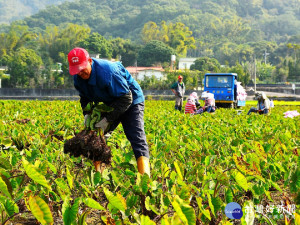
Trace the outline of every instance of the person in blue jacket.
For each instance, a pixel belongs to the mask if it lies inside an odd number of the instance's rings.
[[[128,71],[123,66],[120,62],[111,62],[106,60],[91,58],[86,50],[82,48],[74,48],[68,53],[69,73],[74,76],[74,86],[79,92],[81,106],[83,110],[89,102],[102,102],[113,108],[113,111],[105,113],[103,118],[99,122],[95,124],[95,127],[101,128],[105,134],[112,132],[121,122],[126,136],[130,142],[133,149],[134,154],[137,161],[138,171],[142,174],[147,173],[150,177],[149,150],[144,129],[144,103],[145,99],[141,88]],[[97,171],[101,171],[101,162],[94,162]],[[86,120],[89,115],[85,115],[85,122]]]

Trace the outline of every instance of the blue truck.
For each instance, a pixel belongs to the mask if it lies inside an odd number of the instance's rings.
[[[238,100],[237,85],[237,74],[235,73],[206,73],[204,77],[204,91],[214,94],[215,102],[218,107],[236,108],[237,107],[245,106],[245,100]]]

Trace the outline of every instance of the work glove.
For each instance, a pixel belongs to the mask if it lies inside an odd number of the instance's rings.
[[[101,128],[104,133],[108,128],[109,124],[109,123],[105,117],[97,123],[95,125],[96,128]]]
[[[87,127],[87,121],[91,119],[91,114],[86,114],[84,117],[84,126]]]

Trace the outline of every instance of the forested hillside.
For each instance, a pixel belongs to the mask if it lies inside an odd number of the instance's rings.
[[[44,28],[50,24],[58,25],[62,23],[69,22],[79,24],[87,24],[93,31],[98,32],[106,37],[111,36],[115,37],[128,38],[135,40],[139,39],[143,25],[149,21],[159,23],[163,20],[169,22],[182,22],[192,30],[193,36],[207,42],[222,42],[228,40],[239,43],[264,40],[282,42],[286,41],[289,36],[295,35],[300,33],[300,0],[288,0],[284,1],[280,0],[209,0],[146,0],[142,1],[138,0],[78,0],[74,2],[66,2],[59,6],[53,6],[41,11],[37,14],[25,19],[27,23],[30,27],[37,27]]]
[[[0,66],[6,67],[6,71],[0,71],[3,86],[10,87],[74,87],[68,71],[67,53],[73,48],[77,46],[85,48],[91,53],[100,54],[101,58],[121,60],[124,66],[162,66],[167,72],[166,79],[159,81],[151,78],[144,80],[143,88],[167,88],[177,75],[169,71],[171,55],[176,55],[177,65],[180,58],[187,57],[193,57],[197,58],[194,65],[188,70],[184,71],[186,78],[185,82],[189,88],[197,88],[205,72],[235,72],[239,74],[239,79],[245,84],[251,83],[256,78],[257,82],[265,83],[288,82],[300,82],[300,0],[209,0],[89,0],[75,0],[65,2],[58,6],[54,5],[49,6],[35,14],[24,19],[0,25]],[[24,6],[33,7],[38,1],[23,1]]]
[[[0,24],[4,23],[7,24],[13,21],[25,18],[26,16],[30,16],[36,13],[40,10],[44,9],[49,5],[57,5],[62,3],[66,1],[73,1],[71,0],[0,0],[0,7],[1,11],[0,18]]]

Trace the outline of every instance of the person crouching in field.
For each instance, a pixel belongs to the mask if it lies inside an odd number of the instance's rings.
[[[205,103],[203,107],[203,111],[205,112],[205,111],[209,113],[211,113],[215,112],[216,109],[214,95],[211,93],[203,92],[201,97],[205,99],[204,100]]]
[[[257,108],[253,107],[251,107],[247,114],[248,115],[250,115],[252,112],[262,114],[268,114],[270,111],[270,101],[264,92],[260,92],[262,93],[257,93],[256,92],[255,97],[258,101],[257,106]]]
[[[150,176],[149,148],[146,139],[144,128],[144,97],[142,89],[138,83],[124,67],[120,62],[111,62],[106,60],[91,58],[86,50],[82,48],[74,48],[68,53],[69,73],[74,77],[74,85],[79,93],[82,110],[91,102],[97,103],[102,102],[114,109],[111,112],[103,113],[103,117],[99,122],[95,124],[95,127],[102,130],[107,135],[117,128],[121,122],[125,135],[130,142],[137,162],[138,172],[142,174],[146,173]],[[96,171],[102,172],[101,161],[94,161]],[[85,121],[92,115],[84,114]]]
[[[194,97],[190,95],[187,100],[187,102],[185,106],[185,114],[194,114],[196,112],[197,108],[196,109],[195,99]]]
[[[194,98],[196,107],[197,109],[200,105],[197,93],[195,92],[193,92],[189,95]]]

